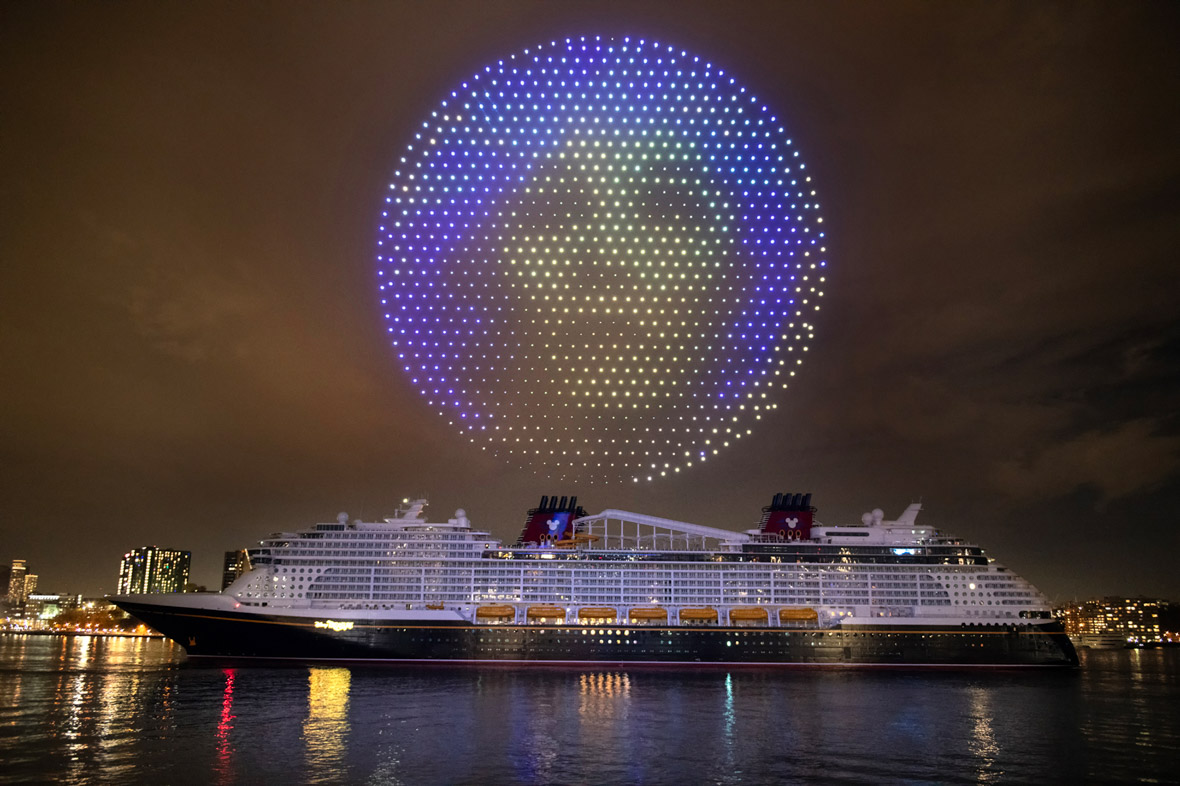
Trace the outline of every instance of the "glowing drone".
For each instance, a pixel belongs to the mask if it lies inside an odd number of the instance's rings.
[[[813,334],[812,314],[819,310],[826,270],[824,234],[815,189],[780,120],[724,71],[683,50],[643,39],[585,37],[551,42],[489,65],[450,94],[417,133],[393,176],[380,223],[378,273],[385,326],[400,363],[426,401],[473,442],[553,478],[653,480],[704,462],[752,430],[752,424],[776,406],[776,395],[795,374]]]

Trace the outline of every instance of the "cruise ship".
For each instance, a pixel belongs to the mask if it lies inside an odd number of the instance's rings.
[[[588,516],[574,497],[545,497],[526,516],[522,533],[510,546],[473,525],[463,509],[444,522],[427,521],[425,500],[406,501],[393,517],[367,523],[342,513],[335,522],[272,535],[250,552],[251,568],[220,593],[115,596],[111,601],[184,647],[190,659],[421,663],[718,666],[1044,667],[1077,665],[1077,653],[1044,598],[1030,583],[989,558],[982,548],[917,522],[921,504],[912,504],[894,521],[875,509],[854,526],[826,526],[817,521],[810,494],[776,494],[755,528],[741,532],[612,509]]]

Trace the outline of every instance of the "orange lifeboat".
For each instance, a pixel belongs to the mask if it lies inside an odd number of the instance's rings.
[[[679,611],[679,618],[681,622],[709,622],[716,623],[718,620],[718,613],[716,609],[708,607],[702,608],[684,608]]]
[[[785,623],[816,622],[818,619],[818,612],[813,608],[783,608],[779,610],[779,616],[780,622]]]
[[[564,621],[566,616],[566,612],[564,608],[553,606],[532,606],[527,609],[527,618],[530,620],[549,620]]]
[[[661,621],[666,622],[668,618],[668,614],[666,609],[658,607],[636,607],[630,609],[628,615],[629,620],[639,622],[650,622]]]
[[[735,623],[742,622],[759,622],[766,623],[768,620],[768,613],[766,609],[761,607],[741,607],[731,609],[729,613],[730,620]]]
[[[608,607],[585,607],[578,610],[578,618],[581,620],[597,620],[601,621],[614,619],[618,616],[616,609]]]
[[[477,621],[490,622],[500,622],[506,620],[515,620],[516,611],[514,607],[507,605],[488,605],[478,607],[476,611],[476,617]]]

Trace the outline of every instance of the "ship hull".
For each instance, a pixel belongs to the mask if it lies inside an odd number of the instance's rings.
[[[428,663],[535,664],[582,663],[753,666],[1028,667],[1077,665],[1077,653],[1057,621],[1016,626],[972,627],[894,625],[846,626],[840,629],[794,629],[759,627],[604,625],[517,625],[375,618],[341,621],[318,617],[173,607],[114,599],[119,606],[184,647],[191,658]]]

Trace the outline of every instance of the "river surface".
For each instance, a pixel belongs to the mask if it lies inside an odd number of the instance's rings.
[[[1180,649],[1081,651],[1082,667],[1075,670],[957,671],[796,670],[779,671],[621,669],[356,667],[222,668],[189,664],[180,648],[161,639],[0,635],[0,783],[253,784],[257,783],[458,784],[1180,783]]]

